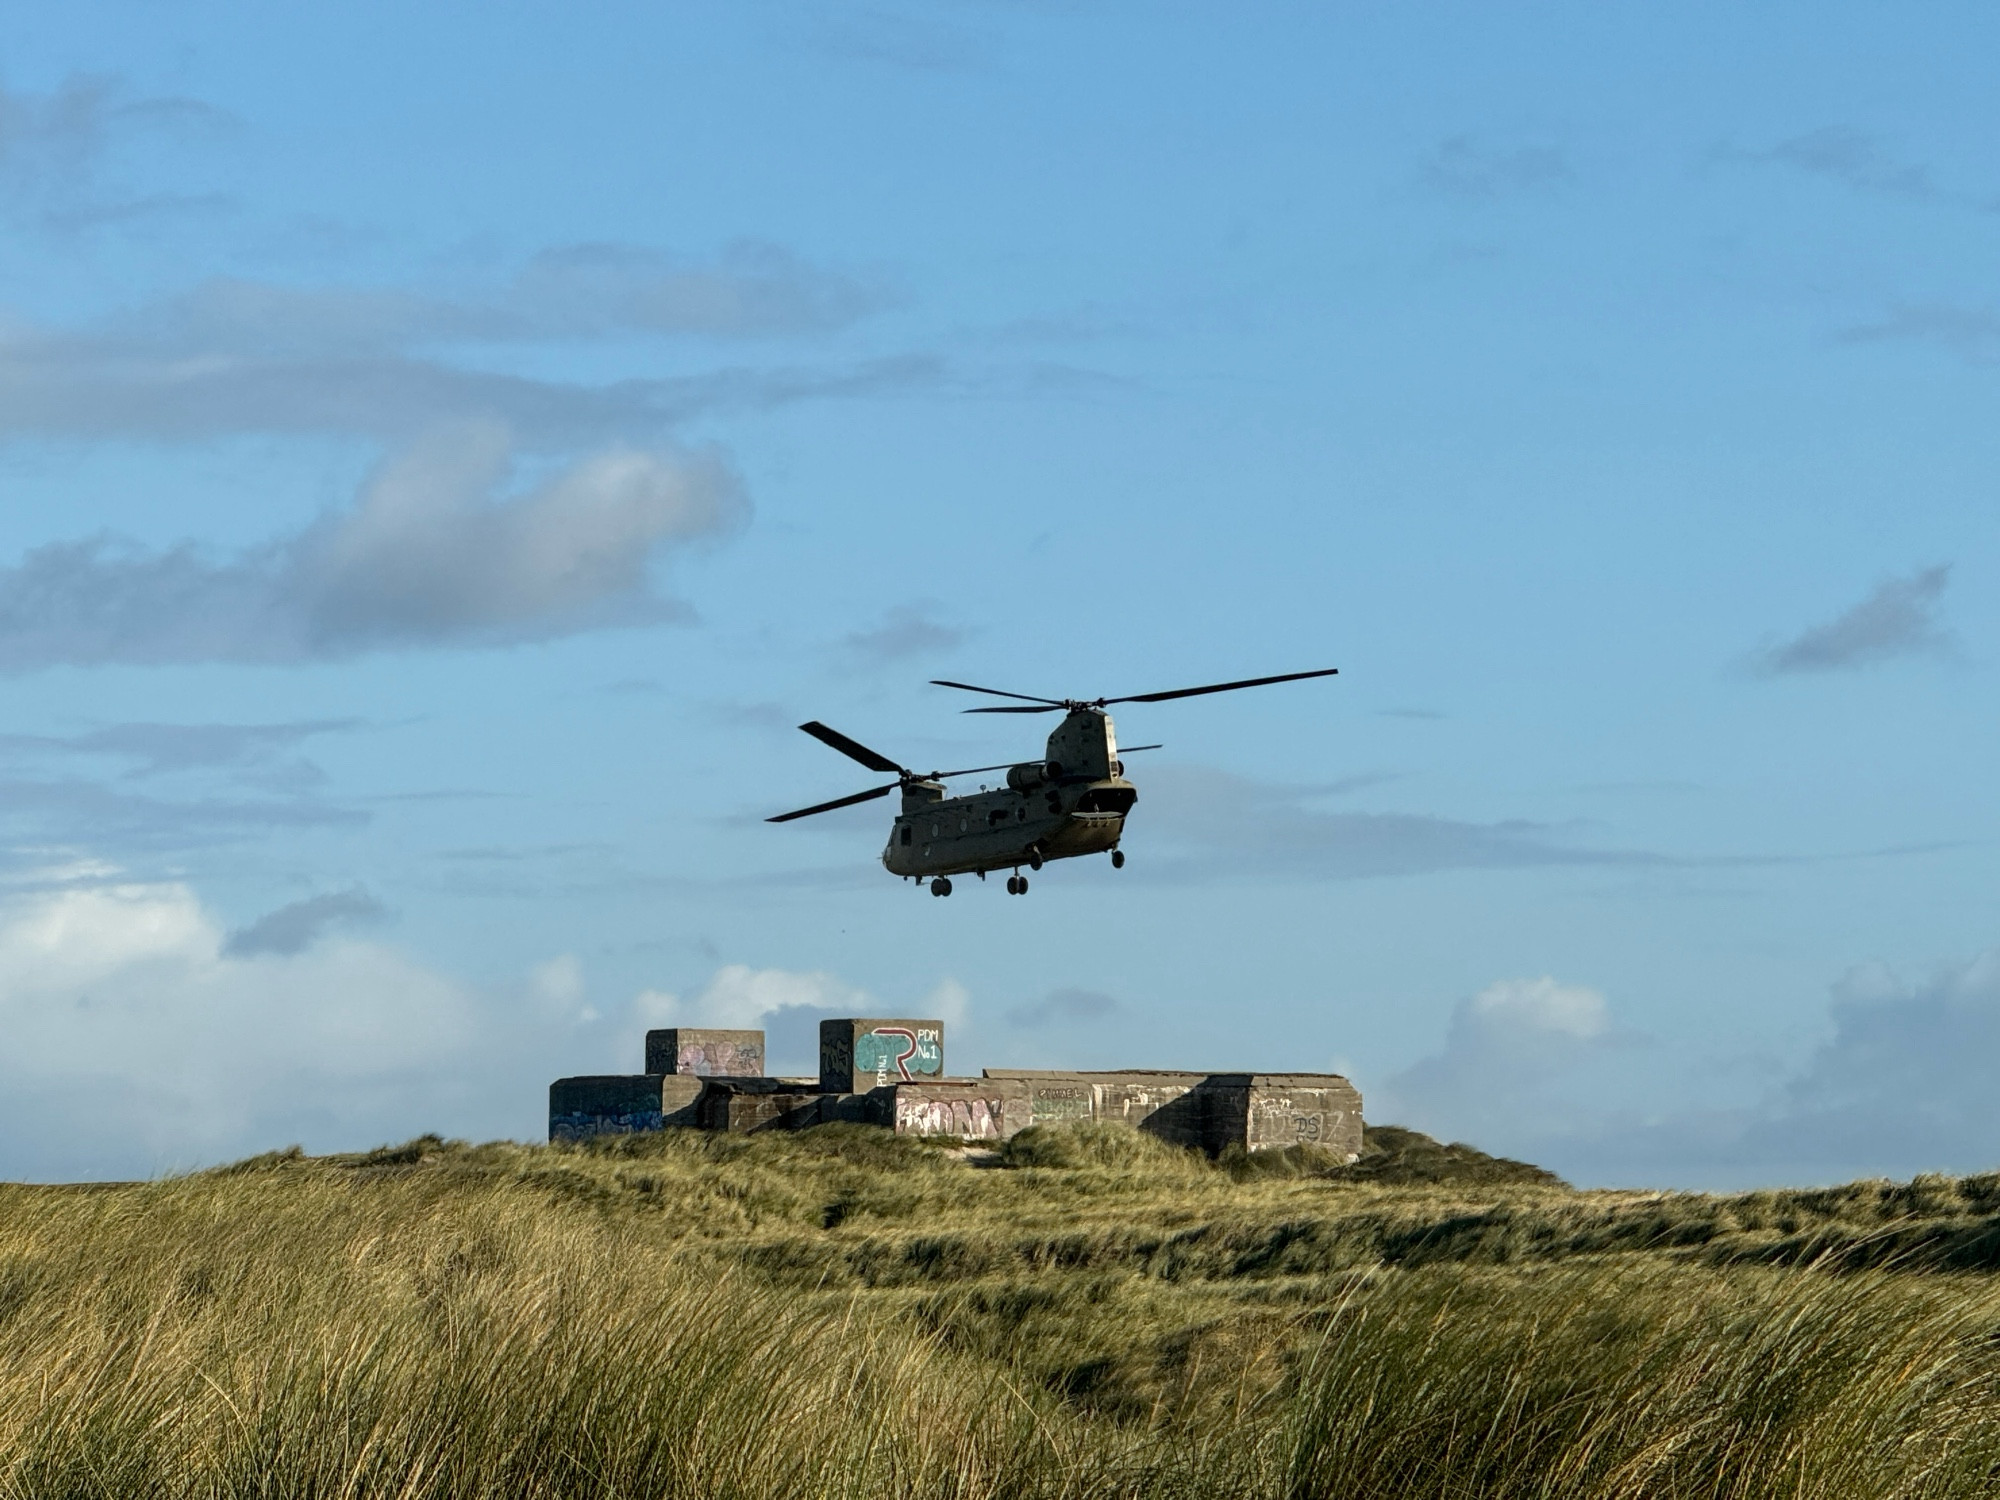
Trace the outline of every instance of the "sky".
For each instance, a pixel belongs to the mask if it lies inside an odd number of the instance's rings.
[[[776,1070],[806,1069],[821,1015],[941,1017],[951,1073],[1002,1065],[1344,1072],[1370,1116],[1537,1161],[1582,1184],[1722,1188],[2000,1166],[2000,790],[1994,668],[2000,637],[2000,98],[1990,84],[2000,17],[1986,7],[1009,3],[330,5],[85,1],[8,8],[0,88],[0,1178],[148,1177],[284,1146],[353,1150],[418,1134],[540,1139],[553,1077],[638,1070],[649,1025],[764,1025]],[[1117,695],[1332,666],[1339,677],[1115,711],[1139,793],[1118,872],[1102,858],[1050,864],[1023,900],[969,878],[935,901],[881,871],[885,802],[776,826],[765,817],[874,784],[794,726],[813,718],[921,768],[1037,757],[1046,721],[975,715],[937,676],[1051,697]]]

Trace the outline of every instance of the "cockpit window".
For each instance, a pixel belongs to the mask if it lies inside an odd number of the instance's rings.
[[[913,829],[911,825],[905,824],[900,828],[900,842],[902,846],[907,847],[911,845],[912,841]]]

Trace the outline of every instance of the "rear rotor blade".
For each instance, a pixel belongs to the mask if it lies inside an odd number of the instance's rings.
[[[1148,703],[1338,674],[1338,669],[1319,670],[1264,677],[1148,694],[1097,700],[1100,705],[1133,702]]]
[[[932,772],[927,779],[943,779],[973,774],[986,771],[1009,770],[1019,764],[1032,764],[1032,762],[1011,762],[961,770]]]
[[[817,721],[812,721],[798,726],[801,730],[872,770],[888,774],[910,775],[906,769],[875,751]]]
[[[1164,744],[1155,744],[1128,746],[1119,746],[1119,755],[1163,748]]]
[[[1023,695],[959,682],[944,680],[931,680],[931,684],[995,696],[1017,699],[1022,701],[1049,705],[1057,707],[1064,706],[1060,700],[1053,700],[1032,695]]]
[[[1068,705],[1060,703],[1051,703],[1044,706],[996,706],[967,709],[963,713],[1010,713],[1014,714],[1051,712],[1064,710]]]
[[[900,782],[765,819],[771,823],[781,823],[883,797],[898,789]]]

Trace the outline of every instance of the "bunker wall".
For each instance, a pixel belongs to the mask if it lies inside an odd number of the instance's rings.
[[[645,1042],[645,1072],[650,1073],[675,1073],[699,1076],[759,1076],[765,1073],[765,1039],[762,1029],[665,1028],[647,1031]]]
[[[885,1094],[889,1121],[897,1133],[996,1142],[1011,1137],[1031,1123],[1031,1105],[1027,1086],[1017,1080],[981,1078],[894,1084],[876,1094]]]
[[[944,1076],[943,1022],[933,1019],[840,1018],[820,1022],[820,1089],[828,1093],[860,1093],[895,1083],[930,1080]]]
[[[638,1075],[577,1076],[558,1080],[550,1086],[550,1139],[577,1140],[601,1134],[620,1134],[699,1125],[695,1107],[704,1087],[703,1080],[685,1075],[649,1073]]]

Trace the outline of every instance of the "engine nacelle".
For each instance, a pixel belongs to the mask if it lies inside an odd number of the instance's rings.
[[[1020,764],[1010,767],[1007,777],[1007,783],[1012,790],[1024,794],[1030,794],[1058,780],[1062,773],[1062,767],[1053,761]]]

